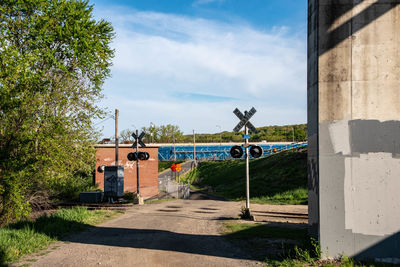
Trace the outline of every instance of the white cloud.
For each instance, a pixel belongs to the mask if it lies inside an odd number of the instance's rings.
[[[124,112],[131,114],[136,108],[147,109],[146,114],[142,114],[137,124],[146,125],[151,121],[157,124],[166,124],[169,118],[175,118],[177,124],[186,131],[195,128],[201,132],[216,131],[215,125],[226,125],[226,131],[234,127],[236,120],[232,112],[235,107],[240,105],[245,109],[255,106],[259,112],[255,117],[256,126],[290,123],[306,122],[306,48],[305,39],[289,36],[285,27],[278,27],[268,32],[263,32],[242,24],[229,24],[197,18],[152,12],[142,12],[115,8],[100,15],[113,23],[117,36],[113,45],[116,50],[116,55],[112,72],[114,77],[106,82],[105,93],[109,98],[102,104],[111,108],[120,106],[121,117]],[[179,97],[171,97],[183,92],[190,94],[205,94],[243,99],[238,101],[228,100],[217,103],[208,103],[191,99],[180,102]]]

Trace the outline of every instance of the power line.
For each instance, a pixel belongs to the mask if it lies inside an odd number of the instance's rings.
[[[110,116],[103,120],[93,125],[93,127],[94,127],[105,122],[111,118],[114,119],[114,117],[115,116],[111,115]]]

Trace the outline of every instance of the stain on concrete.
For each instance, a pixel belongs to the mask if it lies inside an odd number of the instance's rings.
[[[393,157],[397,157],[400,153],[400,121],[383,121],[383,122],[376,120],[353,120],[348,122],[351,142],[351,150],[352,154],[357,153],[363,154],[372,153],[391,153]]]

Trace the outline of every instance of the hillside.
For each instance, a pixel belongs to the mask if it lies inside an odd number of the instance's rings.
[[[251,201],[257,203],[286,204],[307,204],[307,149],[302,149],[299,151],[287,151],[265,158],[250,161],[250,191]],[[196,170],[184,175],[184,179],[191,182],[194,186],[211,189],[215,195],[219,195],[232,200],[240,200],[245,199],[245,161],[219,161],[201,162]]]
[[[256,142],[264,140],[271,142],[300,141],[305,141],[307,138],[307,124],[298,124],[296,125],[272,126],[257,127],[257,134],[252,134],[250,140],[252,142]],[[230,142],[228,141],[238,142],[242,141],[242,136],[243,132],[236,133],[228,131],[221,132],[223,133],[208,134],[206,133],[196,134],[196,142],[220,142],[220,140],[223,142]],[[193,142],[193,135],[182,135],[176,142]]]

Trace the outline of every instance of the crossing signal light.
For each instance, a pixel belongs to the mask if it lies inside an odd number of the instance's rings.
[[[253,144],[250,148],[250,153],[253,158],[258,158],[263,155],[263,151],[262,147],[254,145]]]
[[[138,155],[137,156],[139,160],[148,160],[149,158],[149,153],[147,152],[138,152]]]
[[[241,158],[243,154],[243,150],[241,146],[233,146],[230,151],[230,155],[234,158]]]
[[[137,156],[135,152],[130,152],[127,156],[128,160],[131,161],[136,161],[137,160]]]
[[[128,154],[127,157],[129,161],[136,161],[137,159],[142,160],[148,160],[149,158],[149,153],[147,152],[141,152],[135,153],[137,152],[132,152]]]

